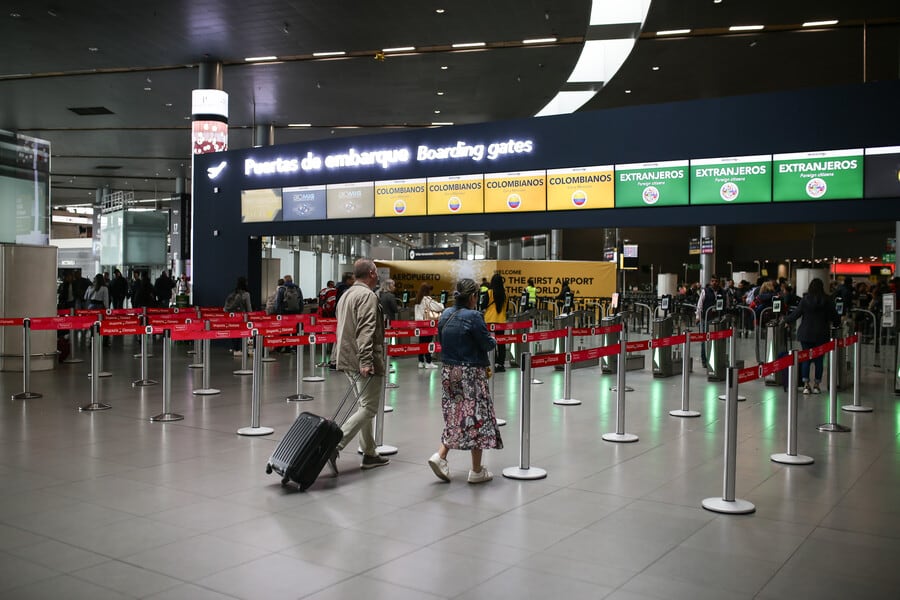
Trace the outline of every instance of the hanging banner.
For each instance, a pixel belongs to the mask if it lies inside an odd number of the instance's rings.
[[[469,175],[427,178],[427,214],[432,215],[475,214],[484,212],[484,188],[483,175]]]
[[[411,179],[375,182],[375,217],[421,216],[427,214],[426,187],[426,178]]]
[[[484,209],[486,213],[498,213],[546,211],[546,171],[527,171],[524,172],[485,174],[484,179]]]
[[[562,210],[614,208],[614,173],[612,165],[547,170],[547,210]]]
[[[847,199],[857,199],[863,197],[863,149],[849,149],[844,150],[782,154],[774,154],[773,193],[774,202],[785,201]]]
[[[688,205],[689,199],[688,160],[662,162],[625,164],[615,165],[615,204],[617,208],[628,207],[673,206]]]

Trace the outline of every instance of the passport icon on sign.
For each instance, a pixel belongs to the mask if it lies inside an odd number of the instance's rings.
[[[224,169],[227,165],[227,161],[222,161],[218,166],[212,167],[207,168],[207,173],[210,180],[215,180],[218,176]]]

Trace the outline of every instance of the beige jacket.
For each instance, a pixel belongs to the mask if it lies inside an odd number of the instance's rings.
[[[385,375],[384,344],[385,335],[383,311],[377,296],[367,285],[361,282],[356,282],[343,293],[336,307],[337,325],[337,341],[335,347],[336,369],[350,373],[358,373],[361,366],[373,366],[376,375]]]

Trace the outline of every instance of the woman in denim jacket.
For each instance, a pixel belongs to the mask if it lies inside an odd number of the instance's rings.
[[[438,324],[439,339],[442,347],[443,366],[441,371],[442,391],[442,411],[444,426],[440,448],[427,462],[436,476],[443,481],[451,481],[447,458],[450,449],[471,450],[472,466],[467,479],[469,483],[482,483],[492,480],[492,475],[481,462],[483,449],[499,449],[503,447],[488,386],[489,351],[495,348],[497,342],[489,334],[482,314],[475,309],[479,287],[473,279],[463,279],[458,282],[454,306],[443,312]]]

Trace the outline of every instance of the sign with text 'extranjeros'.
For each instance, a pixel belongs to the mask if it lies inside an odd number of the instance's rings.
[[[691,205],[771,202],[772,178],[771,174],[772,160],[771,155],[732,157],[691,160],[690,201]]]
[[[615,204],[617,208],[648,206],[679,206],[688,205],[689,193],[688,160],[648,163],[623,164],[615,166]]]
[[[829,200],[834,199],[857,199],[863,197],[863,148],[844,150],[782,154],[774,154],[773,193],[773,201]]]

